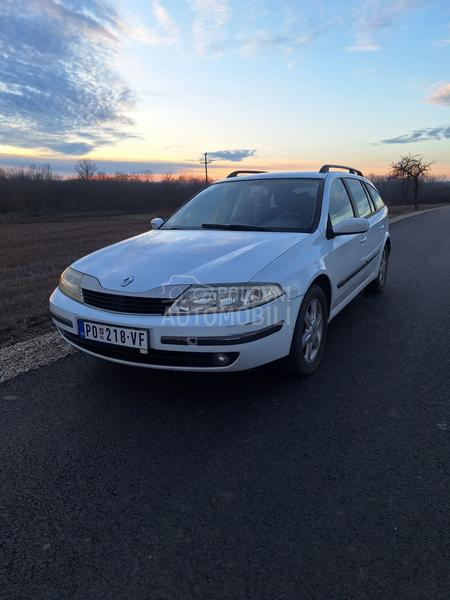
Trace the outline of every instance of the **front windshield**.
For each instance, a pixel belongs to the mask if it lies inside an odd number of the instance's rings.
[[[233,229],[273,231],[289,231],[312,232],[316,225],[319,208],[319,202],[322,179],[315,178],[296,178],[236,180],[214,184],[202,191],[184,205],[165,222],[161,229]]]

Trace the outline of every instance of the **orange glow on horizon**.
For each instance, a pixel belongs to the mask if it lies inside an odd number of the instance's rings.
[[[135,157],[129,155],[120,157],[95,152],[85,156],[97,163],[99,172],[103,178],[113,177],[116,172],[120,171],[124,176],[131,175],[142,180],[152,179],[158,180],[167,175],[193,177],[200,179],[204,178],[204,167],[199,163],[178,159],[174,156],[160,158],[139,155]],[[374,175],[383,176],[389,173],[391,161],[399,157],[398,153],[392,155],[391,160],[371,162],[346,159],[334,160],[330,158],[326,161],[311,161],[290,159],[282,161],[275,161],[253,157],[238,162],[214,161],[208,166],[208,176],[211,181],[226,177],[230,172],[240,170],[256,170],[272,172],[281,171],[318,171],[324,162],[349,165],[360,170],[367,176]],[[29,149],[4,146],[0,146],[0,166],[14,166],[14,159],[17,159],[17,167],[24,168],[33,164],[40,164],[49,163],[56,173],[61,173],[64,178],[74,177],[75,173],[73,167],[80,156],[57,155],[53,153],[34,151]],[[440,160],[436,160],[432,166],[431,176],[450,180],[450,165]],[[72,173],[68,174],[69,166]],[[6,160],[2,165],[2,158]]]

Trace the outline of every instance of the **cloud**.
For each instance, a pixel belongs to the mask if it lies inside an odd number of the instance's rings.
[[[224,36],[223,29],[228,20],[230,11],[228,1],[226,0],[188,0],[188,3],[194,15],[192,29],[195,51],[200,55],[208,55],[214,57],[219,56],[222,52],[221,46],[224,41]]]
[[[132,26],[125,22],[121,22],[121,26],[125,33],[138,41],[151,46],[167,46],[175,44],[178,40],[179,29],[169,14],[167,10],[159,0],[152,0],[151,4],[151,8],[155,24],[152,28],[147,28],[140,26]]]
[[[297,35],[289,33],[281,34],[275,34],[265,31],[256,31],[241,45],[241,55],[247,57],[258,55],[261,51],[265,51],[275,47],[285,47],[292,52],[293,50],[311,43],[315,36],[312,33],[303,35]]]
[[[376,38],[379,31],[390,26],[396,17],[407,12],[413,8],[416,4],[415,0],[393,0],[389,2],[385,0],[370,0],[362,6],[358,3],[358,16],[355,21],[354,26],[356,32],[354,44],[348,45],[346,49],[351,52],[373,52],[382,48]]]
[[[371,43],[367,41],[364,41],[363,36],[357,40],[355,44],[347,47],[347,50],[351,52],[372,52],[380,50],[380,46],[374,43]]]
[[[215,159],[220,159],[232,162],[240,162],[246,158],[251,157],[255,155],[256,151],[255,149],[236,149],[232,150],[226,150],[210,152],[208,153],[208,157]]]
[[[398,137],[381,140],[380,144],[402,144],[434,140],[450,139],[450,125],[414,130],[410,133],[399,136]]]
[[[333,18],[322,23],[316,27],[312,27],[307,31],[300,34],[297,30],[297,23],[292,20],[289,24],[288,28],[279,33],[274,33],[271,31],[263,30],[255,31],[239,38],[241,44],[240,51],[241,55],[245,57],[252,57],[276,47],[283,48],[288,52],[289,56],[288,66],[295,66],[295,61],[292,57],[293,53],[302,47],[310,44],[334,25],[341,23],[341,18]]]
[[[450,38],[448,39],[437,40],[433,42],[433,45],[437,47],[445,47],[450,45]]]
[[[268,32],[264,30],[258,31],[251,34],[251,36],[247,36],[242,40],[241,53],[243,56],[248,57],[257,55],[260,51],[264,51],[271,48],[288,44],[290,40],[289,36],[285,34],[279,34],[279,35]]]
[[[450,82],[437,87],[427,100],[428,102],[436,104],[446,105],[450,106]]]
[[[3,0],[0,4],[0,55],[7,58],[0,61],[0,144],[31,148],[39,148],[67,154],[85,154],[99,145],[112,144],[128,135],[121,130],[132,122],[125,116],[133,101],[131,92],[113,67],[116,50],[119,44],[120,25],[115,11],[101,0]]]
[[[297,63],[293,54],[302,47],[308,45],[332,26],[344,22],[341,16],[326,20],[322,18],[312,25],[305,27],[304,21],[299,19],[297,10],[293,7],[277,32],[277,24],[281,14],[286,13],[286,10],[282,11],[279,6],[267,6],[265,2],[260,2],[249,0],[240,3],[235,23],[234,20],[227,29],[230,16],[231,6],[228,0],[187,0],[193,14],[192,32],[193,36],[195,53],[213,58],[219,57],[227,50],[234,51],[238,49],[241,55],[246,58],[254,57],[273,48],[283,49],[287,55],[287,63],[290,68]],[[256,16],[260,22],[262,17],[270,22],[270,29],[255,28],[255,22]]]

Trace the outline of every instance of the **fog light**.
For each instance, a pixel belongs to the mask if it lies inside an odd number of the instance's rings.
[[[227,354],[221,353],[219,353],[215,355],[215,362],[220,366],[226,366],[229,362],[229,357]]]

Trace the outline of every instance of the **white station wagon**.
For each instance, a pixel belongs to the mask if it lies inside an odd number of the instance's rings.
[[[52,319],[64,339],[77,348],[100,358],[131,365],[162,369],[197,371],[236,371],[249,369],[283,358],[291,371],[300,375],[312,374],[318,367],[324,354],[328,324],[364,287],[380,293],[385,283],[391,246],[388,225],[388,211],[374,185],[356,169],[334,165],[324,165],[319,172],[294,172],[272,173],[238,171],[200,191],[165,221],[159,218],[152,219],[152,230],[95,252],[77,261],[64,271],[49,301]]]

